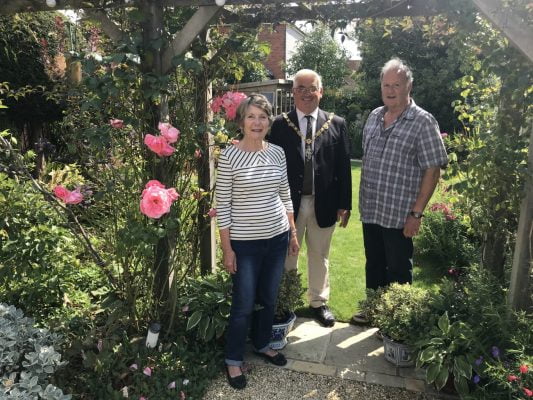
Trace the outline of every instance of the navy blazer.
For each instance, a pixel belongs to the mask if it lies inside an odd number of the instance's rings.
[[[323,228],[332,226],[337,221],[337,213],[339,209],[351,210],[352,189],[351,184],[351,169],[349,153],[349,142],[345,120],[339,116],[334,116],[327,130],[315,139],[314,146],[314,173],[315,213],[319,227]],[[295,219],[297,216],[301,201],[304,171],[304,157],[302,151],[301,137],[290,127],[281,114],[274,120],[268,140],[284,149],[286,155],[288,178],[294,210]],[[317,118],[316,133],[329,120],[329,114],[319,109]],[[292,110],[288,116],[295,126],[299,127],[296,110]]]

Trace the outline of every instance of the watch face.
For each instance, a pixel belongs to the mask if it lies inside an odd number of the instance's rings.
[[[415,218],[419,219],[422,218],[423,214],[420,212],[411,211],[410,214],[412,216]]]

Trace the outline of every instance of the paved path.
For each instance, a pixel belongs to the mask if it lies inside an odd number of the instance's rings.
[[[299,317],[288,337],[289,343],[283,351],[288,360],[286,368],[291,370],[329,376],[392,387],[404,388],[410,391],[436,395],[435,389],[425,384],[424,372],[413,368],[399,368],[385,360],[384,354],[383,343],[375,334],[378,329],[355,326],[345,323],[337,322],[333,328],[324,328],[312,319]],[[265,361],[249,352],[246,356],[246,360],[251,364],[264,365]]]

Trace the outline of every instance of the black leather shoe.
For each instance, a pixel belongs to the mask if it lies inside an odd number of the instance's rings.
[[[259,352],[253,352],[257,355],[261,357],[271,363],[277,366],[284,366],[288,363],[287,362],[286,358],[282,354],[278,352],[277,354],[273,356],[269,356],[268,354]]]
[[[326,327],[333,327],[335,323],[335,318],[333,314],[327,305],[322,305],[324,306],[316,307],[311,307],[312,312],[313,310],[314,317],[319,323]]]
[[[228,367],[226,365],[225,369],[228,382],[231,387],[238,390],[241,390],[245,388],[247,383],[244,374],[239,375],[234,377],[231,377],[229,373]]]

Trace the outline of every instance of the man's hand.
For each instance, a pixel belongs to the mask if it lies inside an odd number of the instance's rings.
[[[413,216],[409,215],[406,220],[403,231],[404,236],[408,238],[411,238],[417,235],[419,232],[420,227],[421,223],[421,218],[414,218]]]
[[[351,214],[350,210],[339,209],[337,213],[337,222],[339,222],[340,220],[339,226],[343,228],[345,228],[347,225]]]

